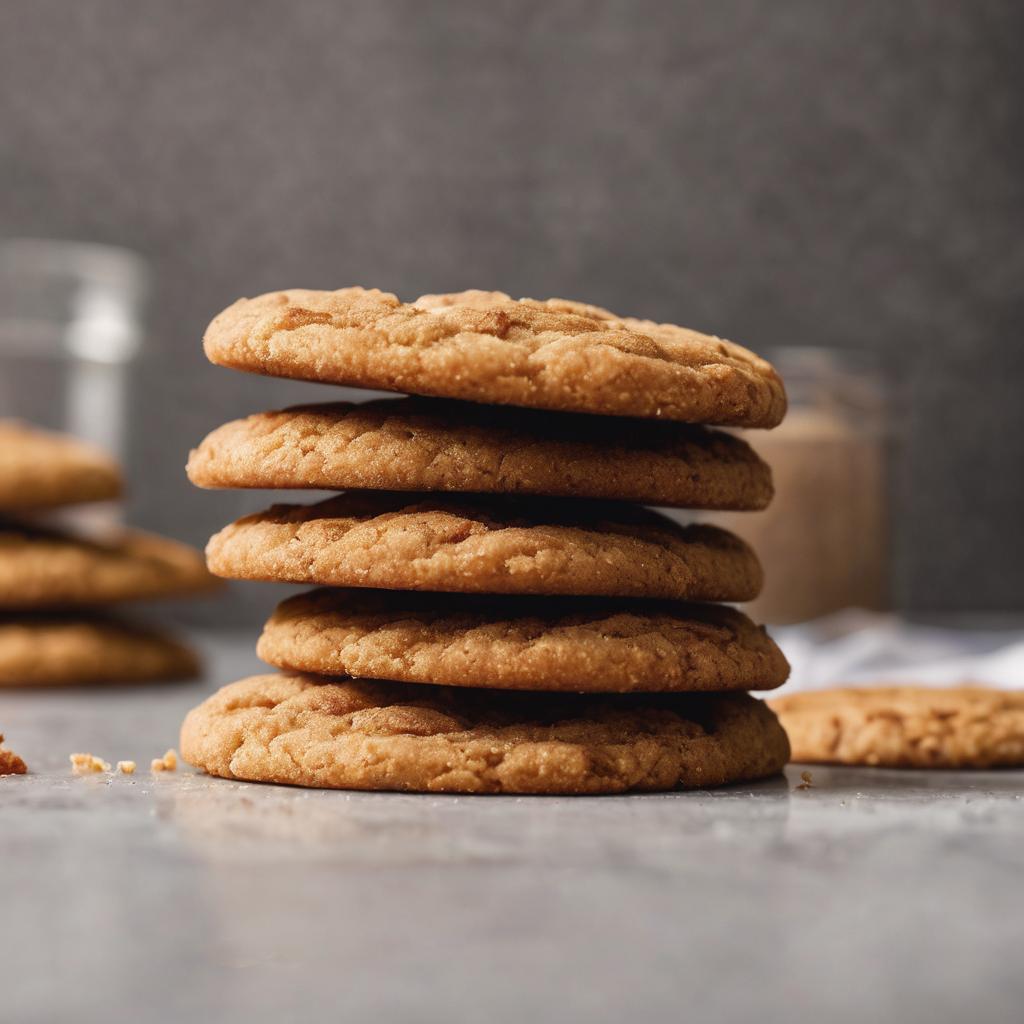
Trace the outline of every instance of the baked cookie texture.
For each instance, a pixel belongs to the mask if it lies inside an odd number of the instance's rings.
[[[90,540],[22,521],[0,519],[0,609],[28,609],[59,608],[197,593],[213,588],[218,582],[206,571],[200,552],[182,543],[138,531],[123,531],[106,541]]]
[[[211,433],[190,455],[187,471],[192,483],[207,488],[299,488],[474,492],[625,500],[646,504],[705,509],[760,510],[767,506],[773,494],[770,469],[744,441],[728,434],[686,424],[613,419],[416,398],[313,405],[255,415],[226,424]]]
[[[656,512],[625,505],[549,501],[475,500],[438,496],[411,504],[409,494],[363,492],[343,495],[311,506],[279,505],[231,524],[213,537],[207,547],[207,564],[214,574],[230,578],[269,580],[337,586],[507,594],[566,594],[651,597],[698,601],[745,601],[757,596],[764,577],[754,552],[736,536],[707,525],[681,526]]]
[[[873,687],[826,690],[791,694],[771,701],[791,740],[794,761],[904,768],[992,768],[1024,765],[1024,691],[1005,691],[974,687],[939,689],[919,687]]]
[[[195,677],[199,670],[198,658],[188,647],[155,630],[100,617],[8,617],[0,618],[0,686],[40,687],[62,685],[187,679]]]
[[[728,607],[651,602],[622,603],[588,599],[488,598],[460,595],[354,590],[321,590],[284,600],[267,623],[256,650],[262,659],[277,668],[328,675],[486,688],[583,692],[721,691],[775,688],[786,680],[789,666],[773,640],[743,614]]]
[[[486,692],[388,682],[326,681],[305,675],[263,675],[226,686],[188,714],[182,728],[180,747],[185,760],[209,773],[227,778],[329,788],[447,793],[600,794],[710,786],[765,777],[779,772],[790,754],[785,734],[766,705],[745,694],[602,697]]]
[[[622,318],[596,307],[561,300],[515,301],[503,293],[466,292],[448,296],[426,296],[412,304],[402,303],[392,294],[373,289],[347,288],[336,291],[286,290],[236,302],[213,319],[204,337],[205,354],[216,364],[253,373],[488,403],[565,411],[750,427],[772,427],[782,420],[787,404],[783,384],[771,365],[737,344],[676,326]]]
[[[14,420],[0,420],[0,508],[9,510],[50,507],[112,499],[121,495],[122,479],[116,463],[99,449],[73,438],[45,431]]]

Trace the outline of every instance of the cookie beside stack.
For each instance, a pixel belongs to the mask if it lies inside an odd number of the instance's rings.
[[[198,552],[178,542],[137,531],[120,530],[102,537],[88,537],[41,521],[40,514],[87,502],[115,499],[121,495],[122,481],[118,466],[104,454],[72,438],[40,430],[15,421],[0,421],[0,686],[36,686],[183,678],[194,676],[199,666],[193,651],[167,634],[108,615],[99,609],[135,600],[183,595],[208,589],[217,582],[207,571]]]
[[[787,739],[771,710],[745,692],[784,683],[789,667],[771,639],[740,612],[716,603],[749,601],[762,586],[757,556],[737,537],[708,525],[682,526],[640,504],[706,509],[760,509],[771,497],[770,471],[742,440],[697,424],[773,427],[785,412],[785,391],[771,366],[738,346],[673,326],[619,318],[604,310],[560,300],[515,302],[502,293],[469,292],[402,303],[388,293],[348,288],[337,292],[290,291],[240,301],[213,320],[204,342],[212,362],[250,372],[409,393],[419,397],[311,406],[253,416],[218,428],[189,457],[189,479],[203,487],[331,489],[345,492],[312,506],[280,505],[227,526],[206,548],[210,570],[228,578],[310,583],[322,588],[283,602],[264,628],[258,654],[281,672],[232,683],[188,714],[180,745],[186,759],[216,776],[314,786],[443,792],[602,793],[720,784],[772,775],[788,760]]]

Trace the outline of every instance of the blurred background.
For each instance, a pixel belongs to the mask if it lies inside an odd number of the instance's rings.
[[[252,411],[332,397],[330,389],[235,374],[206,364],[199,342],[208,319],[235,298],[281,287],[379,286],[407,298],[477,286],[537,297],[566,296],[715,333],[777,356],[796,399],[795,434],[749,435],[794,488],[778,508],[805,511],[799,535],[828,520],[817,549],[775,536],[770,578],[821,566],[821,550],[841,551],[841,572],[865,575],[866,592],[912,613],[1022,610],[1024,461],[1024,134],[1023,6],[1008,0],[969,2],[581,2],[459,2],[207,0],[4,0],[0,5],[0,234],[3,238],[64,239],[131,251],[7,245],[0,267],[6,412],[84,425],[124,454],[130,475],[129,521],[199,544],[229,519],[267,504],[267,495],[197,492],[183,477],[187,451],[214,425]],[[35,322],[45,318],[80,365],[60,396],[25,388],[28,367],[51,343]],[[219,614],[248,617],[281,597],[277,588],[250,588]],[[828,517],[800,496],[827,494]]]

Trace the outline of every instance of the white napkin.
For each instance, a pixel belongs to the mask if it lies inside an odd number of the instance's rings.
[[[860,685],[913,684],[944,686],[974,683],[1009,689],[1024,688],[1024,629],[947,628],[910,623],[897,616],[851,609],[797,626],[776,627],[769,630],[793,665],[786,691],[828,688],[847,683]]]

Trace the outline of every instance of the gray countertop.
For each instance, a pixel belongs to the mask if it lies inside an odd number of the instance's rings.
[[[929,773],[813,768],[813,787],[800,791],[798,768],[781,780],[711,792],[612,798],[469,798],[308,791],[207,779],[184,766],[172,775],[150,776],[148,762],[174,744],[182,715],[213,686],[259,669],[249,636],[208,641],[210,681],[196,684],[0,695],[0,729],[34,771],[0,781],[0,1016],[4,1024],[62,1021],[309,1021],[316,1016],[357,1021],[759,1021],[1014,1021],[1024,1019],[1024,773]],[[73,777],[66,757],[74,750],[140,763],[136,776]]]

